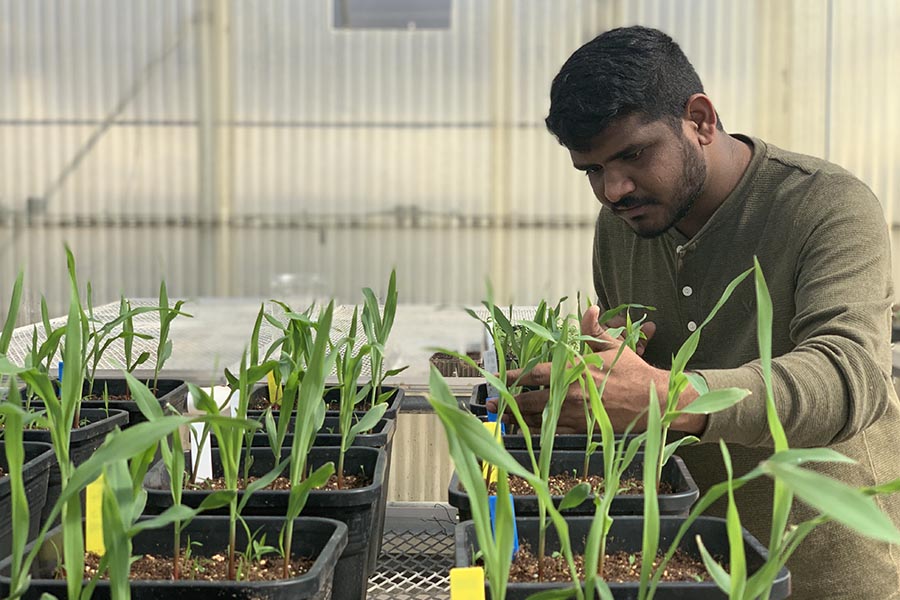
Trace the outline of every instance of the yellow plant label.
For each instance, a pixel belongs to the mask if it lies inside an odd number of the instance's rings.
[[[85,547],[87,552],[92,552],[102,556],[105,552],[105,548],[103,538],[102,515],[102,502],[103,490],[105,486],[105,479],[102,473],[96,480],[88,485],[86,489],[85,518]]]
[[[485,461],[482,462],[483,476],[486,480],[490,473],[489,483],[496,483],[498,476],[497,469]],[[483,424],[502,445],[501,431],[499,422],[484,422]]]
[[[280,386],[276,383],[273,371],[269,371],[267,374],[267,378],[269,397],[270,403],[274,405],[280,405],[281,397],[281,391]]]
[[[485,600],[484,579],[484,571],[482,567],[468,567],[466,568],[452,568],[450,571],[450,594],[451,600]]]

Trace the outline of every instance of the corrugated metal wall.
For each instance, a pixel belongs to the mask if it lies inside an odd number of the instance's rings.
[[[643,0],[453,0],[449,30],[335,30],[329,0],[69,0],[2,0],[0,16],[0,274],[5,290],[19,265],[27,265],[29,303],[36,304],[39,292],[47,294],[55,313],[64,305],[62,239],[70,242],[100,302],[120,294],[153,295],[163,275],[176,295],[269,295],[280,272],[317,278],[316,287],[346,302],[356,300],[361,286],[384,287],[390,267],[397,265],[404,302],[475,303],[483,294],[484,277],[490,275],[500,298],[526,304],[590,289],[590,226],[597,207],[587,186],[543,126],[550,80],[571,51],[603,29],[635,22],[660,27],[671,33],[690,55],[729,130],[753,133],[783,147],[829,157],[863,177],[879,195],[890,218],[900,193],[897,175],[900,93],[897,31],[900,26],[900,6],[893,0],[758,0],[750,2]]]

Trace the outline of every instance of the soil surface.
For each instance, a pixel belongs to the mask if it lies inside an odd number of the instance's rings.
[[[186,561],[182,553],[180,565],[180,580],[228,581],[228,559],[226,554],[217,554],[210,557],[193,555]],[[242,557],[238,557],[238,572],[242,581],[269,581],[282,579],[283,571],[283,559],[276,555],[270,555],[247,564]],[[171,580],[173,576],[173,560],[171,556],[145,555],[131,564],[130,580]],[[289,566],[290,577],[295,577],[306,573],[315,561],[310,559],[302,558],[291,562]],[[85,578],[93,577],[99,565],[100,556],[89,552],[85,557]],[[64,578],[64,573],[60,572],[57,577]],[[108,579],[105,573],[99,579]]]
[[[0,477],[2,477],[6,476],[6,475],[5,468],[4,470],[1,466],[0,468]]]
[[[701,560],[679,550],[668,563],[660,581],[677,582],[675,581],[692,582],[711,581]],[[624,552],[608,555],[604,561],[603,576],[607,582],[623,583],[640,580],[641,552],[631,554]],[[511,567],[509,582],[532,583],[538,581],[538,559],[527,546],[523,546],[516,555]],[[557,553],[552,556],[545,556],[543,563],[543,582],[569,582],[571,578],[565,558]],[[583,579],[583,555],[576,555],[574,559],[579,577]],[[654,566],[659,564],[661,556],[654,561]]]
[[[557,496],[564,496],[572,489],[584,480],[584,478],[576,477],[568,472],[556,475],[551,475],[548,482],[551,494]],[[534,489],[526,480],[514,475],[510,475],[508,480],[511,494],[515,496],[530,496],[535,495]],[[642,495],[644,491],[643,480],[636,478],[628,478],[620,481],[620,485],[617,495]],[[588,481],[595,492],[603,490],[604,481],[602,475],[592,475],[588,477]],[[673,494],[672,486],[666,482],[661,482],[659,492],[661,494]],[[490,493],[496,493],[496,483],[492,483],[489,489]],[[460,483],[460,490],[464,489]]]
[[[224,477],[219,477],[192,484],[188,482],[185,486],[185,490],[207,490],[207,491],[227,489]],[[372,484],[371,478],[357,475],[351,475],[345,473],[343,479],[343,485],[341,489],[353,489],[365,487]],[[289,478],[285,477],[277,477],[273,483],[262,489],[271,490],[289,490],[291,487]],[[331,490],[335,490],[339,489],[337,485],[337,476],[333,474],[324,487],[316,489]],[[238,489],[243,490],[250,484],[258,479],[258,477],[251,477],[247,480],[241,479],[238,480]]]
[[[109,394],[107,397],[109,401],[132,401],[133,398],[130,392],[123,394]],[[104,397],[102,393],[98,394],[92,394],[84,396],[82,400],[97,401],[103,401]],[[158,398],[158,389],[154,388],[150,390],[154,397]]]

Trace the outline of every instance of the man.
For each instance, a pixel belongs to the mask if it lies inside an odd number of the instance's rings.
[[[778,413],[792,447],[829,447],[855,460],[856,464],[820,464],[808,466],[853,486],[873,485],[900,477],[900,460],[895,450],[900,428],[900,405],[891,384],[890,317],[892,294],[888,235],[880,204],[867,187],[843,169],[822,160],[787,152],[754,138],[727,134],[693,67],[677,45],[665,33],[641,27],[611,30],[583,46],[570,57],[553,82],[547,127],[570,152],[575,168],[583,171],[602,206],[596,224],[593,259],[595,289],[602,310],[630,301],[656,307],[644,329],[648,339],[637,354],[627,349],[607,380],[603,400],[619,431],[647,406],[650,381],[656,384],[661,399],[665,399],[671,357],[709,313],[728,283],[759,258],[773,299],[773,378]],[[710,388],[737,387],[749,389],[752,394],[734,407],[714,415],[688,415],[674,422],[672,429],[700,436],[702,444],[678,450],[703,491],[726,478],[718,445],[720,438],[728,442],[736,474],[747,472],[773,452],[765,415],[765,392],[758,360],[754,286],[745,281],[705,330],[689,368],[704,377]],[[900,599],[900,549],[867,540],[832,522],[813,531],[788,564],[793,576],[793,599]],[[762,478],[740,490],[737,499],[744,525],[765,544],[769,538],[772,485]],[[574,389],[560,418],[561,431],[585,430],[581,400]],[[523,393],[518,399],[531,424],[539,424],[547,392]],[[876,500],[895,523],[900,522],[900,501],[895,495]],[[539,365],[522,383],[547,385],[550,365]],[[583,331],[605,337],[597,323],[598,306],[585,314]],[[807,521],[817,513],[797,500],[789,522]],[[602,354],[610,361],[621,342],[611,340]],[[698,392],[689,388],[678,401],[681,407],[695,398]]]

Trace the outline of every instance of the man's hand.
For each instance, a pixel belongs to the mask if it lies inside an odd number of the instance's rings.
[[[591,375],[599,388],[606,381],[602,400],[616,431],[621,432],[646,409],[649,398],[649,385],[656,385],[660,406],[664,408],[668,387],[668,371],[656,368],[645,362],[640,356],[656,329],[655,324],[647,323],[641,325],[647,339],[637,345],[637,353],[626,346],[621,338],[612,339],[606,332],[606,328],[624,325],[624,316],[619,324],[610,321],[605,327],[598,324],[599,307],[593,306],[585,312],[581,325],[582,333],[598,339],[598,342],[589,342],[590,347],[603,358],[602,369],[591,368]],[[557,433],[586,433],[586,427],[583,397],[580,386],[576,383],[570,387],[560,415]],[[516,399],[524,419],[534,434],[539,430],[543,411],[549,397],[549,389],[520,393]],[[541,363],[524,376],[519,369],[507,372],[507,383],[531,386],[549,386],[551,363]],[[672,424],[675,429],[700,432],[705,426],[705,417],[690,418],[683,417]],[[679,405],[683,405],[696,398],[696,392],[690,389],[682,395]],[[646,417],[638,421],[634,431],[644,430]],[[497,401],[488,401],[488,410],[497,411]],[[508,422],[511,416],[507,415],[503,419]]]

